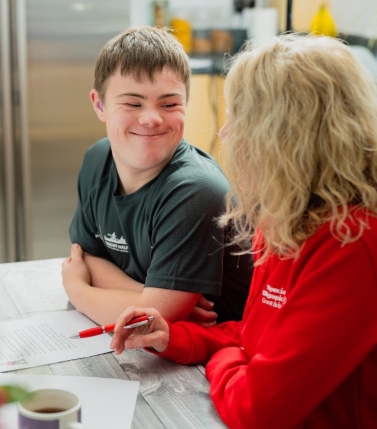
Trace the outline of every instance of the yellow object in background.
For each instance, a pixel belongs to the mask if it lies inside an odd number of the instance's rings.
[[[310,32],[316,35],[324,35],[333,37],[337,37],[337,31],[336,27],[335,22],[328,8],[324,5],[322,5],[317,12],[314,17],[311,24]]]
[[[173,30],[173,35],[180,41],[184,48],[187,54],[191,53],[192,43],[192,34],[191,25],[189,21],[182,18],[176,17],[171,20],[171,26]]]
[[[169,5],[169,1],[167,0],[153,0],[151,4],[152,8],[152,12],[153,18],[152,16],[153,25],[157,27],[164,27],[168,25]]]

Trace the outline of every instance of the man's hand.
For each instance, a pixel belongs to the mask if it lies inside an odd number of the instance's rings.
[[[192,310],[187,320],[197,324],[204,327],[207,327],[216,325],[217,313],[212,310],[213,306],[213,302],[207,300],[205,297],[201,296],[196,304]]]
[[[114,350],[116,354],[120,354],[125,348],[132,349],[148,347],[152,348],[158,352],[162,352],[166,350],[170,338],[169,325],[156,309],[148,308],[128,307],[117,320],[110,346],[110,348]],[[145,315],[154,317],[154,320],[148,325],[139,328],[131,329],[124,329],[124,327],[132,318]]]
[[[84,282],[85,284],[90,285],[91,283],[91,279],[89,270],[83,258],[84,254],[82,247],[75,243],[71,247],[71,256],[64,260],[62,267],[62,273],[63,283],[67,293],[70,286],[75,284]]]

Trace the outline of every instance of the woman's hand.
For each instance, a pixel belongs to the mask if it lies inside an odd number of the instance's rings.
[[[170,337],[169,326],[167,322],[156,309],[150,308],[128,307],[117,320],[110,348],[114,350],[116,354],[120,354],[125,348],[129,349],[144,348],[146,347],[151,348],[159,352],[165,351],[168,345]],[[154,316],[153,321],[147,325],[138,328],[130,329],[124,329],[124,326],[135,317],[146,316]]]

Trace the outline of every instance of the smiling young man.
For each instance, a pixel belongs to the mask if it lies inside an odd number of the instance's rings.
[[[178,41],[164,29],[144,26],[131,28],[108,42],[102,50],[96,62],[94,88],[89,95],[99,120],[106,124],[107,138],[101,140],[87,150],[78,181],[78,206],[70,228],[70,236],[73,244],[70,257],[63,263],[63,283],[72,305],[99,324],[113,323],[128,305],[155,307],[169,320],[192,319],[204,325],[214,324],[218,313],[220,320],[232,318],[240,319],[248,290],[252,267],[250,261],[232,259],[224,250],[225,232],[216,225],[216,218],[224,211],[224,197],[228,189],[228,182],[215,160],[183,139],[185,114],[189,94],[190,70],[187,56]],[[216,302],[215,308],[203,295]]]

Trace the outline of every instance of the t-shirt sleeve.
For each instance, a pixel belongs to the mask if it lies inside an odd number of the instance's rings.
[[[228,186],[225,178],[217,182],[209,178],[198,183],[198,180],[188,183],[184,182],[173,188],[160,204],[160,208],[155,211],[153,224],[152,239],[152,256],[145,283],[146,286],[157,287],[217,295],[221,294],[224,248],[224,230],[217,225],[216,219],[224,210],[224,197]]]
[[[101,257],[108,258],[107,253],[100,239],[96,238],[98,235],[98,231],[92,227],[96,223],[90,220],[91,214],[84,210],[83,206],[79,198],[78,205],[69,229],[69,233],[71,242],[80,244],[84,251],[92,255]]]
[[[83,164],[79,173],[77,191],[78,189],[78,204],[72,221],[69,228],[69,233],[71,242],[80,244],[84,251],[92,255],[109,259],[108,253],[105,248],[97,230],[97,224],[92,206],[91,197],[91,186],[93,186],[94,178],[92,177],[95,170],[93,167],[93,163],[96,159],[94,150],[89,149],[84,158]]]

